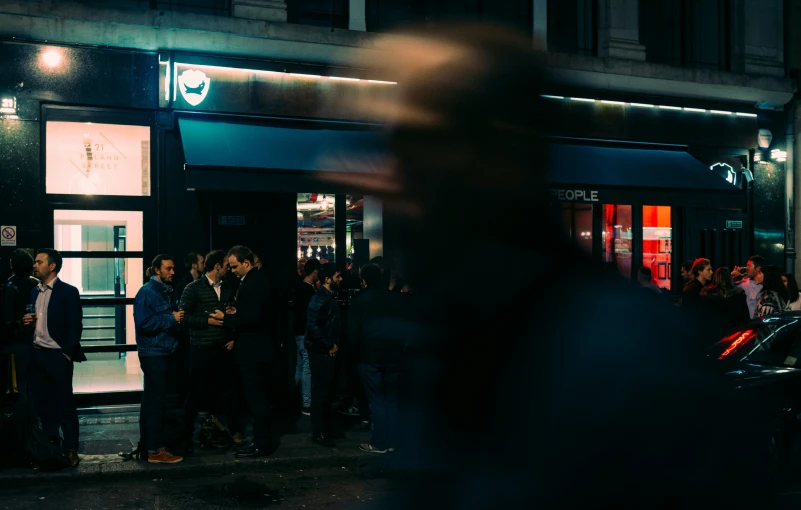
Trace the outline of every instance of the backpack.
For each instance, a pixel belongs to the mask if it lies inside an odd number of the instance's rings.
[[[54,443],[43,431],[28,426],[26,429],[25,447],[27,456],[30,462],[44,471],[54,471],[69,466],[69,461],[62,451],[60,442]]]

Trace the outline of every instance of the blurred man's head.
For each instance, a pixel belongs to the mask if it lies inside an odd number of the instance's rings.
[[[195,278],[199,277],[205,270],[205,259],[203,255],[199,253],[195,252],[191,252],[185,257],[184,261],[184,265],[187,271],[192,274]]]
[[[61,269],[63,260],[61,255],[57,250],[46,248],[37,251],[33,266],[33,276],[45,283],[48,283],[56,278]]]
[[[222,250],[215,250],[208,253],[205,257],[205,265],[206,273],[212,280],[217,281],[224,277],[228,270],[228,264],[226,254],[226,252]]]
[[[13,250],[10,259],[10,267],[15,276],[28,276],[32,274],[34,260],[30,253],[27,250],[20,248]]]
[[[650,268],[646,267],[642,267],[638,270],[637,277],[638,281],[642,286],[646,286],[650,284],[652,280],[652,272]]]
[[[254,256],[252,251],[248,247],[241,245],[236,245],[228,251],[228,263],[231,270],[240,279],[245,277],[249,271],[255,267],[254,262]]]
[[[363,287],[372,290],[377,290],[381,288],[382,276],[381,268],[376,264],[370,263],[361,268],[360,275]]]
[[[398,101],[367,104],[371,109],[384,108],[390,121],[389,142],[393,157],[374,165],[371,173],[349,174],[331,172],[328,178],[351,179],[348,183],[383,199],[386,226],[391,224],[400,241],[399,251],[404,253],[406,266],[401,271],[415,284],[424,285],[443,276],[441,269],[430,262],[430,253],[450,253],[454,247],[452,240],[459,239],[459,245],[470,251],[472,245],[497,246],[518,238],[525,217],[545,217],[550,215],[545,177],[548,156],[542,130],[544,122],[540,93],[546,93],[540,64],[533,51],[531,38],[504,29],[482,26],[450,28],[442,26],[424,36],[388,37],[378,48],[386,73],[398,81]],[[554,222],[543,221],[554,232],[540,233],[544,237],[561,235]],[[498,247],[496,256],[507,251]],[[440,235],[447,229],[449,236]]]
[[[693,279],[692,271],[693,261],[688,259],[681,264],[681,275],[684,282],[688,282]]]
[[[163,283],[167,285],[171,284],[173,281],[175,273],[175,265],[172,257],[167,254],[159,254],[154,258],[148,271],[148,276],[155,276]]]
[[[316,258],[312,258],[306,262],[303,268],[304,270],[305,278],[307,281],[314,282],[318,281],[320,278],[319,272],[322,265],[320,261]]]
[[[746,275],[750,280],[755,280],[759,271],[762,267],[766,265],[765,258],[758,255],[754,255],[749,258],[746,265]]]
[[[334,263],[327,263],[322,265],[319,271],[320,280],[323,286],[325,286],[328,290],[333,291],[339,288],[339,286],[342,280],[342,276]]]

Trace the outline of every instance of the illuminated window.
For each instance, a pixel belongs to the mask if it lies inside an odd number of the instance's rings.
[[[664,289],[670,290],[671,286],[672,258],[671,206],[643,206],[643,266],[652,269],[652,283]]]
[[[592,254],[592,232],[593,206],[588,204],[572,203],[567,202],[561,204],[561,209],[563,224],[563,228],[567,230],[568,237],[578,244],[586,253]]]
[[[602,227],[602,256],[605,263],[615,267],[620,274],[629,280],[632,275],[632,249],[633,245],[632,228],[632,205],[620,205],[604,204],[603,208]]]
[[[311,258],[318,258],[322,263],[335,262],[335,196],[318,193],[299,193],[297,197],[297,257],[299,264]],[[299,273],[303,269],[299,267]]]
[[[60,279],[78,288],[83,302],[83,328],[81,340],[83,346],[135,344],[135,334],[131,301],[143,284],[144,260],[140,257],[143,250],[143,211],[75,210],[54,210],[54,248],[69,255],[64,257],[62,269],[59,274]],[[76,364],[74,388],[76,393],[94,393],[143,390],[137,352],[87,353],[88,362]]]
[[[141,126],[54,121],[48,121],[46,127],[46,192],[50,194],[141,196],[150,196],[150,126]]]

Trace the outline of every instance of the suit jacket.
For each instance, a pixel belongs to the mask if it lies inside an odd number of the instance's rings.
[[[47,325],[49,334],[61,348],[63,353],[70,357],[72,361],[77,362],[87,361],[80,343],[82,331],[82,308],[78,289],[56,278],[54,283],[47,311]],[[35,305],[39,292],[38,285],[31,290],[30,303]]]
[[[237,292],[235,301],[236,313],[226,315],[224,321],[224,327],[236,329],[234,349],[234,357],[239,364],[270,362],[273,358],[273,344],[270,332],[270,321],[273,315],[269,303],[270,290],[268,281],[265,273],[257,270],[250,270],[241,283]]]

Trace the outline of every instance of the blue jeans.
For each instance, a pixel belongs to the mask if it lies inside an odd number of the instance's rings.
[[[302,397],[303,407],[311,407],[311,373],[308,353],[304,345],[305,335],[296,335],[297,352],[297,362],[295,376],[295,385],[301,384]]]
[[[359,363],[358,368],[368,398],[373,425],[370,444],[374,447],[380,449],[394,448],[396,444],[396,435],[395,428],[397,420],[397,407],[398,375],[399,371],[397,365],[374,365]]]
[[[161,435],[166,405],[165,398],[167,393],[168,379],[172,356],[143,357],[140,355],[140,365],[144,375],[144,384],[139,423],[140,427],[140,441],[150,454],[157,452],[161,447],[165,446],[162,442]]]

